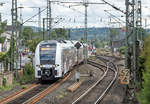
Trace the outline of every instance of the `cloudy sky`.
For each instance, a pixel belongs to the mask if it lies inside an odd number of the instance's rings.
[[[54,18],[58,17],[59,18],[63,18],[63,20],[58,24],[57,25],[53,23],[53,27],[84,27],[84,6],[82,5],[72,4],[68,4],[52,3],[52,17]],[[114,19],[112,19],[114,18],[107,13],[103,10],[109,10],[107,11],[119,18],[123,21],[125,21],[124,14],[120,12],[115,10],[111,7],[105,4],[106,5],[97,5],[93,4],[88,6],[88,26],[91,27],[113,27],[124,26],[126,25],[122,22],[123,23],[117,23],[118,20]],[[48,0],[18,0],[18,8],[19,6],[23,6],[26,7],[22,9],[23,20],[25,21],[26,20],[37,13],[38,12],[37,8],[27,8],[30,7],[41,7],[41,9],[47,8],[46,7],[46,1]],[[2,14],[2,18],[3,20],[7,19],[8,20],[8,24],[11,24],[11,14],[11,0],[0,0],[0,2],[4,2],[5,3],[1,8],[0,6],[0,11]],[[147,21],[147,25],[150,24],[150,4],[149,0],[142,0],[142,5],[143,25],[144,27],[145,21],[146,19]],[[125,11],[125,0],[104,0],[112,4]],[[35,26],[38,26],[38,22],[28,22],[24,24],[26,25]],[[102,3],[102,1],[100,0],[88,0],[88,2],[97,2]],[[59,1],[78,1],[82,2],[84,0],[56,0]],[[42,18],[45,18],[46,16],[46,11],[42,12]],[[20,9],[18,9],[18,21],[20,18]],[[38,20],[38,16],[34,18],[30,21],[36,21]],[[57,21],[57,19],[54,19],[54,21]],[[71,6],[71,8],[68,7]]]

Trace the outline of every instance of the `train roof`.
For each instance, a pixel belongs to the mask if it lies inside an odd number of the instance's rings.
[[[42,41],[38,44],[42,45],[47,44],[55,44],[59,43],[63,45],[63,46],[67,48],[68,47],[75,47],[75,44],[78,42],[82,45],[80,46],[83,47],[83,44],[78,41],[75,40],[44,40],[46,41]]]

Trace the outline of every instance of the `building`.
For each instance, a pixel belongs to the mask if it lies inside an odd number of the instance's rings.
[[[9,50],[10,46],[11,34],[10,33],[6,31],[7,32],[2,33],[0,37],[4,37],[5,38],[4,43],[0,43],[1,48],[0,46],[0,52],[7,52]]]
[[[123,46],[125,46],[125,39],[120,39],[122,40],[113,40],[112,43],[113,48],[117,48],[117,49]]]

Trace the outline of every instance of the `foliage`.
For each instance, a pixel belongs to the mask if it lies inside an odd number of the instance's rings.
[[[4,84],[1,88],[0,86],[0,91],[8,91],[15,87],[16,86],[20,85],[19,84],[14,78],[12,85],[9,86],[7,85],[4,86]],[[4,81],[4,83],[5,83],[5,82]]]
[[[140,31],[142,38],[144,41],[144,37],[148,35],[146,32],[147,31],[143,28],[141,28],[137,31]]]
[[[6,78],[3,77],[3,81],[2,85],[5,87],[7,82]]]
[[[150,102],[150,53],[149,55],[150,51],[150,43],[149,39],[150,41],[150,36],[146,37],[146,38],[144,42],[144,48],[142,53],[141,54],[140,59],[139,57],[140,61],[140,71],[141,69],[143,73],[142,76],[144,77],[142,77],[144,81],[143,84],[143,89],[138,93],[137,94],[138,100],[139,100],[141,104],[149,104]]]
[[[26,85],[22,85],[22,89],[26,89],[28,87]]]
[[[0,37],[0,43],[2,43],[2,45],[5,41],[6,37]]]
[[[7,24],[7,20],[6,20],[0,24],[0,35],[4,32]]]
[[[0,62],[2,62],[6,56],[6,53],[2,52],[0,52]]]
[[[61,28],[57,28],[50,34],[52,35],[52,39],[67,39],[67,31],[65,29]]]
[[[119,51],[121,54],[125,54],[126,47],[124,46],[123,46],[119,48]]]
[[[82,42],[80,43],[85,43],[84,38],[82,36],[81,39],[80,37],[78,41]]]
[[[26,44],[27,47],[29,47],[30,51],[34,52],[36,48],[36,47],[41,40],[42,39],[37,38],[36,39],[28,40]]]
[[[24,75],[33,75],[34,74],[34,70],[32,66],[30,65],[32,64],[27,63],[25,66],[24,71]]]
[[[34,78],[34,70],[31,64],[29,63],[28,62],[25,66],[23,73],[24,73],[23,77],[21,77],[20,82],[22,84],[26,83],[33,80]]]
[[[23,35],[25,40],[32,40],[34,33],[33,29],[30,27],[25,27],[23,31]]]
[[[96,40],[95,45],[96,48],[104,48],[104,44],[105,45],[103,41],[100,41]]]

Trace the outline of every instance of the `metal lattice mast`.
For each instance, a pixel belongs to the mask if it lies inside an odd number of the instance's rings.
[[[49,0],[47,0],[47,18],[51,18],[49,19],[47,19],[47,30],[49,38],[50,40],[51,36],[51,25],[52,21],[51,14],[51,1]]]
[[[142,40],[143,37],[141,31],[140,32],[142,25],[142,11],[141,0],[137,0],[136,3],[137,1],[136,12],[137,16],[135,17],[137,17],[136,26],[138,30],[138,40]]]
[[[11,44],[11,62],[10,67],[12,71],[14,68],[14,62],[15,54],[14,56],[15,46],[14,48],[16,37],[17,39],[17,0],[12,0],[12,11],[11,9],[12,17],[12,31]],[[17,42],[16,41],[16,43],[17,43]]]
[[[142,11],[141,0],[137,0],[136,3],[136,26],[137,32],[136,30],[137,34],[137,41],[136,45],[137,49],[137,58],[136,56],[137,60],[137,71],[136,69],[137,75],[137,80],[139,81],[140,85],[139,87],[143,88],[142,87],[142,72],[139,68],[138,63],[139,65],[139,58],[138,57],[140,53],[140,49],[142,49],[143,43],[143,38],[142,34],[143,36],[142,29]]]
[[[126,65],[125,65],[127,69],[130,69],[130,83],[127,87],[126,97],[125,100],[126,104],[132,103],[132,102],[136,101],[136,94],[137,82],[137,78],[138,62],[137,64],[138,60],[138,53],[137,48],[138,50],[137,43],[137,26],[136,28],[137,19],[136,17],[137,15],[135,7],[137,3],[137,2],[134,1],[136,0],[126,0],[126,48],[127,46],[126,55]]]

